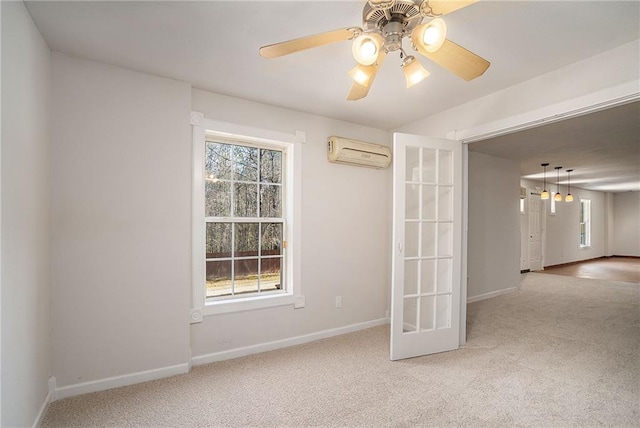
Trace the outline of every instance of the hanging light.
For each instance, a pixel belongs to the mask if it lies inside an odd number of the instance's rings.
[[[409,88],[425,79],[430,74],[420,63],[414,56],[407,56],[403,61],[401,66],[406,79],[406,87]]]
[[[549,199],[549,193],[546,189],[546,167],[549,166],[549,163],[543,163],[540,165],[544,168],[543,185],[543,191],[541,194],[541,199],[544,200]]]
[[[554,197],[554,201],[559,202],[561,202],[563,199],[559,189],[559,171],[562,167],[560,166],[555,167],[555,168],[557,172],[557,191]]]
[[[376,33],[365,33],[357,37],[352,44],[352,52],[355,59],[358,63],[364,66],[373,65],[377,60],[384,42],[384,40],[380,34]]]
[[[568,176],[568,192],[566,196],[565,195],[565,200],[566,202],[570,202],[574,200],[574,198],[570,190],[570,173],[574,170],[572,169],[568,169],[567,171],[566,169]]]

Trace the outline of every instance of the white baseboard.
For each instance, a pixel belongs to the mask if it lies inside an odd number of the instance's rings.
[[[118,376],[56,388],[55,395],[56,400],[88,393],[101,391],[159,379],[181,374],[189,373],[189,363],[176,365],[152,370]]]
[[[349,333],[390,323],[388,318],[382,318],[376,320],[355,324],[294,337],[250,346],[212,353],[193,357],[191,361],[193,366],[202,365],[211,363],[245,356],[306,343],[322,339]]]
[[[499,296],[500,295],[507,294],[518,290],[518,287],[513,287],[505,289],[504,289],[491,292],[482,294],[481,295],[469,297],[467,300],[467,303],[471,303]]]
[[[51,402],[53,401],[51,392],[48,392],[42,405],[39,411],[35,421],[33,425],[33,428],[39,428],[41,425],[43,421]]]

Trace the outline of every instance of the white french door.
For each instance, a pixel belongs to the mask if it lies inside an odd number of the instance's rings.
[[[462,230],[462,178],[461,143],[457,141],[395,133],[394,138],[394,168],[393,188],[394,192],[393,237],[391,339],[391,359],[395,360],[458,349],[460,340],[460,311],[461,297],[460,293]]]
[[[542,256],[542,218],[544,207],[545,206],[539,195],[535,194],[529,194],[529,201],[529,267],[531,271],[538,271],[543,269]]]

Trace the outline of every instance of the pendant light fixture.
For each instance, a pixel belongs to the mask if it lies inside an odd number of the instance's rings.
[[[543,163],[540,165],[544,168],[543,183],[543,191],[541,194],[541,199],[544,200],[549,199],[549,193],[546,189],[546,167],[549,166],[549,163]]]
[[[563,199],[559,189],[559,172],[562,167],[563,166],[557,166],[555,168],[557,172],[557,191],[554,197],[554,201],[559,202],[561,202]]]
[[[565,197],[565,202],[570,202],[574,200],[574,198],[570,190],[570,174],[573,170],[574,169],[569,169],[567,170],[568,178],[568,192],[566,196]]]

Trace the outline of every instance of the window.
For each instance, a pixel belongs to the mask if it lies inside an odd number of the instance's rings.
[[[301,296],[299,251],[300,245],[301,144],[305,139],[305,132],[297,131],[294,135],[204,119],[201,114],[193,112],[192,117],[193,142],[192,247],[192,322],[200,322],[203,315],[209,315],[293,304],[296,297]]]
[[[550,202],[550,215],[556,215],[556,205],[555,196],[556,192],[551,191],[549,200]]]
[[[283,148],[261,147],[229,143],[216,138],[207,137],[205,143],[205,172],[206,272],[206,299],[214,299],[220,297],[267,293],[286,289],[283,267],[285,246],[284,235],[286,224],[283,212]]]
[[[589,247],[591,243],[590,242],[590,236],[591,212],[590,205],[591,201],[587,199],[580,199],[580,247]]]

